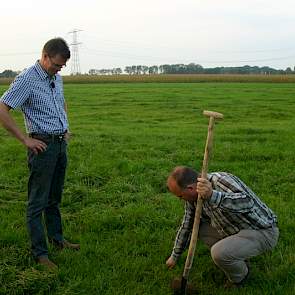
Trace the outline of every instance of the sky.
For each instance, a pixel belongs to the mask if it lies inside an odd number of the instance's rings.
[[[69,44],[73,44],[73,30],[80,30],[77,34],[79,44],[78,53],[81,72],[86,73],[91,69],[96,69],[120,67],[124,69],[127,65],[154,65],[184,63],[195,63],[206,67],[251,65],[252,66],[268,66],[278,69],[295,68],[295,0],[136,0],[53,0],[49,1],[37,0],[6,0],[1,2],[0,19],[1,40],[0,47],[0,72],[8,69],[19,71],[33,64],[40,58],[43,45],[48,40],[55,37],[63,37]],[[71,73],[71,59],[61,73],[66,75]]]

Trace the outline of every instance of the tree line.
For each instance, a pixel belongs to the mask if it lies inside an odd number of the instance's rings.
[[[266,66],[261,67],[255,66],[251,66],[247,65],[239,67],[219,67],[205,68],[198,64],[192,63],[187,64],[166,64],[158,66],[156,65],[150,66],[142,65],[138,65],[126,66],[123,71],[120,67],[108,69],[90,69],[87,75],[119,75],[123,74],[134,75],[146,75],[169,74],[245,74],[252,75],[250,74],[267,75],[279,74],[282,75],[291,74],[295,74],[295,68],[288,67],[284,70],[280,69],[276,69]],[[13,78],[17,76],[20,72],[9,70],[5,70],[0,74],[0,78]]]
[[[89,75],[115,75],[125,73],[129,75],[137,75],[176,74],[261,74],[265,75],[278,74],[295,74],[295,66],[293,70],[289,67],[284,70],[280,69],[276,69],[266,66],[261,67],[255,66],[251,66],[247,65],[239,67],[222,67],[205,68],[198,64],[191,63],[189,64],[166,64],[158,66],[156,65],[151,66],[139,65],[126,66],[123,71],[121,68],[103,69],[93,69],[89,70]]]
[[[0,74],[0,78],[13,78],[17,76],[20,72],[16,72],[11,70],[5,70],[1,73]]]

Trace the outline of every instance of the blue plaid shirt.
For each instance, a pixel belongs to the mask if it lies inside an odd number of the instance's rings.
[[[65,132],[68,128],[68,124],[67,117],[64,105],[65,101],[64,100],[63,85],[61,76],[57,74],[51,78],[42,68],[38,61],[35,64],[18,75],[7,91],[2,96],[1,101],[13,109],[20,108],[24,115],[26,129],[28,133],[35,133],[58,134]]]

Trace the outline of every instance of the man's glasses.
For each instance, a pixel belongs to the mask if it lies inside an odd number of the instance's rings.
[[[52,65],[56,68],[62,69],[62,68],[66,67],[66,64],[62,64],[62,65],[54,63],[52,60],[53,59],[49,56],[48,56]]]

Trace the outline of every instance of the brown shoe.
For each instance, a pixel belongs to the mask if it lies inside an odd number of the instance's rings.
[[[63,245],[63,249],[66,248],[76,250],[80,250],[80,244],[70,243],[69,241],[65,240],[64,239],[62,243]]]
[[[224,285],[224,289],[228,290],[230,289],[241,288],[244,286],[238,283],[231,282],[230,280],[226,280],[225,284]]]
[[[248,281],[250,272],[250,263],[248,259],[246,262],[245,260],[245,262],[247,266],[248,270],[247,274],[241,282],[237,283],[231,282],[231,281],[227,279],[227,281],[225,283],[224,288],[227,289],[241,288],[244,287],[245,283]]]
[[[47,257],[41,256],[36,259],[36,262],[40,265],[44,266],[49,269],[52,270],[56,270],[58,269],[57,265],[48,259]]]
[[[53,239],[48,241],[53,244],[57,249],[62,250],[66,248],[76,250],[80,250],[80,244],[77,244],[71,243],[68,241],[67,240],[59,241]]]

